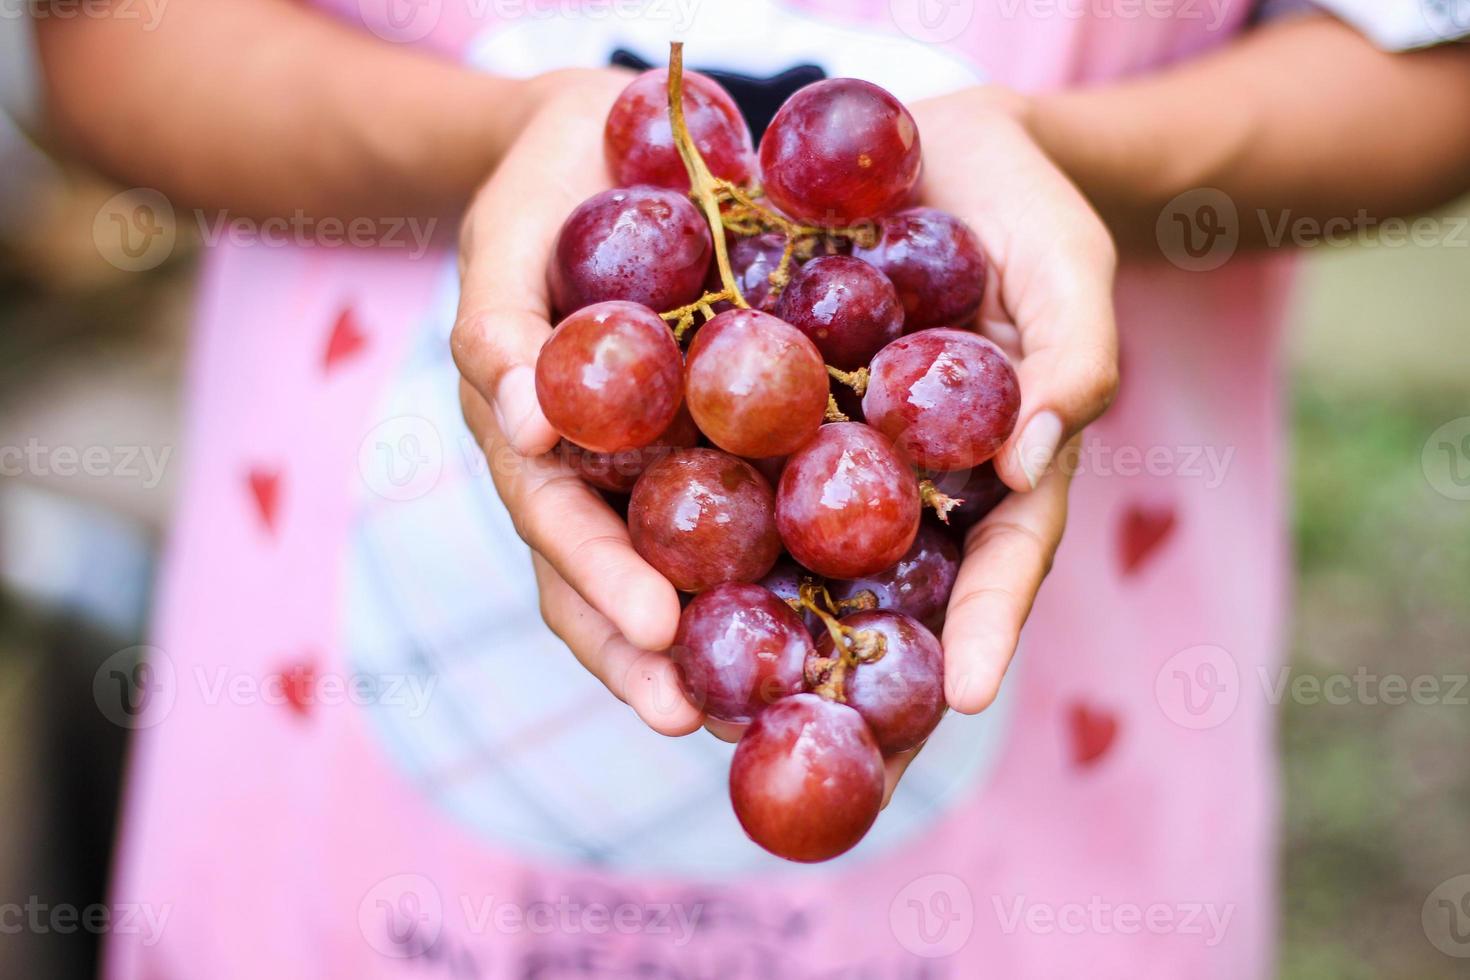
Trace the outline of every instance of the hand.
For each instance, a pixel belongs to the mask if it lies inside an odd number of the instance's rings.
[[[675,736],[697,729],[702,715],[682,696],[672,664],[662,651],[672,644],[681,610],[675,589],[632,549],[626,525],[601,497],[550,452],[559,439],[540,410],[534,390],[534,363],[552,327],[545,272],[558,230],[569,213],[586,198],[610,186],[603,163],[602,132],[607,110],[628,79],[619,72],[558,72],[531,82],[526,123],[521,135],[476,198],[464,220],[460,248],[461,297],[450,345],[462,375],[461,399],[465,417],[487,457],[494,483],[520,534],[533,551],[544,619],[584,665],[655,730]]]
[[[1016,356],[1022,399],[1017,428],[993,461],[1000,476],[1015,492],[969,532],[943,635],[947,703],[963,713],[978,713],[994,700],[1040,585],[1050,568],[1065,526],[1070,468],[1052,465],[1078,433],[1108,407],[1117,388],[1117,344],[1112,297],[1116,255],[1109,233],[1086,201],[1034,143],[1024,127],[1025,101],[994,89],[973,89],[913,105],[924,150],[923,202],[958,215],[977,233],[992,267],[980,328]]]

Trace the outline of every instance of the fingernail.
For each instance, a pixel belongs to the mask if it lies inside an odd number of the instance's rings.
[[[1018,459],[1032,490],[1036,487],[1052,461],[1059,447],[1062,433],[1062,422],[1054,412],[1044,411],[1034,416],[1027,425],[1018,444],[1017,451]]]
[[[534,372],[526,365],[518,365],[505,373],[498,386],[494,403],[494,411],[497,422],[506,440],[515,446],[518,433],[537,405]]]

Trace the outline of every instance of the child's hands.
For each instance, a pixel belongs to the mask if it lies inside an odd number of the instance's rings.
[[[923,140],[924,162],[922,201],[963,218],[976,232],[994,268],[981,315],[983,328],[1017,359],[1022,404],[1016,431],[994,459],[998,473],[1015,492],[970,532],[942,638],[946,659],[946,694],[949,705],[965,713],[979,712],[994,699],[1038,590],[1061,540],[1071,470],[1051,464],[1071,438],[1108,408],[1117,387],[1117,345],[1112,300],[1115,253],[1108,231],[1078,190],[1056,169],[1025,131],[1021,98],[987,89],[973,89],[913,105]]]
[[[602,166],[601,123],[623,80],[590,74],[547,98],[470,210],[461,240],[462,298],[453,341],[467,420],[488,454],[497,488],[535,556],[544,617],[582,663],[655,729],[671,735],[692,731],[703,717],[682,695],[669,659],[660,653],[673,639],[681,607],[673,588],[632,550],[625,525],[601,498],[547,453],[558,441],[535,401],[534,360],[552,325],[544,272],[561,222],[578,203],[609,185]],[[1019,351],[1023,402],[1018,430],[996,460],[1001,476],[1018,491],[970,534],[945,633],[948,701],[961,712],[978,712],[993,700],[1023,624],[1062,535],[1070,473],[1048,465],[1063,443],[1104,410],[1116,387],[1116,348],[1111,301],[1114,252],[1107,233],[1084,199],[1033,144],[1015,114],[990,92],[977,90],[914,105],[925,142],[924,202],[951,211],[972,224],[996,268],[984,318],[1015,325],[1003,345]],[[906,757],[890,764],[890,789],[907,762]]]

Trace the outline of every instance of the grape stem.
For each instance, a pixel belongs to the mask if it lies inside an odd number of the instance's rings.
[[[694,302],[660,314],[662,319],[674,322],[673,331],[676,341],[682,341],[686,332],[693,327],[696,312],[701,314],[706,322],[714,317],[713,304],[720,302],[733,302],[733,296],[729,289],[705,293]]]
[[[852,420],[841,409],[836,401],[835,397],[829,392],[829,394],[825,416],[825,421],[830,422],[849,422]]]
[[[815,659],[808,667],[807,678],[814,692],[826,699],[845,703],[845,681],[847,673],[858,664],[875,662],[886,654],[886,638],[880,631],[854,629],[839,622],[835,614],[840,607],[832,598],[826,586],[807,579],[800,584],[798,601],[801,607],[811,612],[821,620],[833,642],[834,657]],[[865,590],[863,594],[876,606],[876,596]]]
[[[851,372],[843,371],[827,364],[827,371],[830,377],[849,387],[859,396],[864,395],[867,389],[869,378],[868,368],[861,367]]]
[[[730,266],[718,193],[721,182],[713,176],[689,133],[683,110],[683,42],[671,42],[668,76],[669,113],[673,138],[690,180],[692,196],[698,201],[709,223],[722,290],[737,308],[749,309],[749,305],[740,291]]]
[[[964,503],[964,499],[951,497],[938,489],[932,480],[924,479],[919,482],[919,488],[922,504],[935,510],[936,514],[941,521],[948,524],[950,511]]]

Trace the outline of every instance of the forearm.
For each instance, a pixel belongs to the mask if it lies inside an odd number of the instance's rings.
[[[53,135],[118,180],[157,188],[181,203],[260,217],[296,212],[343,218],[437,216],[458,208],[493,167],[525,120],[526,84],[482,75],[402,45],[388,44],[287,0],[171,0],[152,31],[137,20],[118,17],[36,19],[38,42],[45,78],[48,118]]]
[[[1152,245],[1155,220],[1166,203],[1184,191],[1209,186],[1226,192],[1242,211],[1323,219],[1365,210],[1378,218],[1424,210],[1470,187],[1470,48],[1457,44],[1410,54],[1382,53],[1349,28],[1328,17],[1313,17],[1266,27],[1215,54],[1142,79],[1104,87],[1039,96],[1028,103],[1026,120],[1037,140],[1093,201],[1124,247]],[[1269,223],[1241,221],[1241,244],[1260,244],[1268,238]]]

